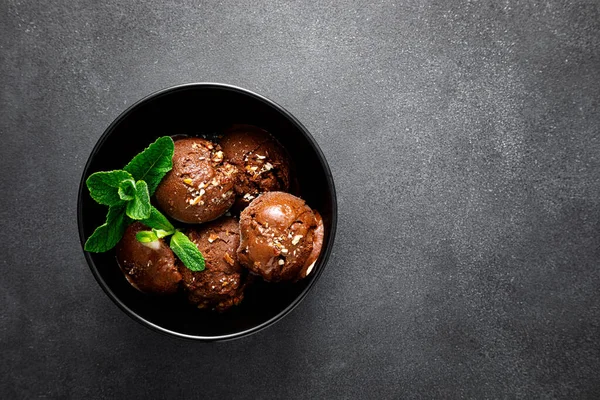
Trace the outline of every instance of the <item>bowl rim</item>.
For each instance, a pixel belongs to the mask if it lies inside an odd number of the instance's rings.
[[[196,82],[176,85],[155,91],[135,102],[122,112],[113,121],[104,131],[94,146],[84,167],[79,186],[77,204],[77,221],[80,241],[88,266],[99,285],[110,299],[128,316],[139,323],[153,330],[166,335],[180,338],[206,342],[231,340],[248,336],[267,328],[283,318],[298,306],[315,284],[326,266],[333,247],[337,226],[337,198],[335,186],[330,167],[321,149],[314,138],[301,122],[282,106],[266,97],[244,88],[228,84],[209,82]],[[212,336],[190,335],[168,329],[158,325],[144,318],[131,309],[119,299],[100,275],[90,253],[84,250],[86,240],[83,229],[83,214],[82,205],[86,187],[85,183],[90,165],[108,137],[120,123],[142,104],[167,94],[182,90],[187,90],[196,88],[209,89],[218,89],[235,92],[251,97],[275,109],[294,124],[316,152],[325,172],[327,184],[331,191],[332,208],[331,219],[331,227],[328,238],[320,264],[321,268],[316,269],[311,281],[303,291],[285,308],[273,317],[254,327],[239,332],[223,335]]]

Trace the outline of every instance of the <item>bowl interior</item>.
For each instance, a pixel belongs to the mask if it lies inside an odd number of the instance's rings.
[[[82,244],[104,220],[107,208],[96,204],[90,197],[84,182],[91,173],[122,168],[135,155],[160,136],[180,134],[194,136],[221,132],[232,124],[251,124],[264,128],[277,138],[288,151],[295,166],[299,194],[313,208],[321,212],[325,227],[324,247],[311,275],[296,284],[268,284],[260,281],[250,287],[242,304],[223,314],[199,310],[189,305],[180,297],[153,297],[139,293],[127,283],[117,265],[114,251],[98,254],[86,252],[86,257],[94,274],[105,291],[126,313],[143,323],[167,333],[202,339],[225,339],[253,332],[273,322],[290,310],[299,302],[321,273],[332,246],[336,215],[335,193],[329,169],[315,142],[300,124],[284,110],[261,97],[237,88],[219,85],[199,84],[172,88],[151,96],[141,101],[122,114],[106,131],[94,149],[85,169],[79,195],[78,214]]]

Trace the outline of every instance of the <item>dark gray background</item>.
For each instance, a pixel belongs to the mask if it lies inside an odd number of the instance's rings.
[[[234,2],[120,1],[1,1],[0,6],[0,164],[1,168],[0,389],[3,398],[69,397],[84,398],[196,396],[200,398],[500,398],[592,398],[600,396],[600,105],[600,9],[597,1],[365,1],[295,2],[271,1]],[[206,345],[169,338],[146,329],[122,313],[100,289],[86,265],[77,236],[76,195],[83,167],[100,133],[128,106],[154,90],[192,81],[216,81],[242,86],[275,100],[297,116],[313,134],[329,160],[338,191],[340,216],[336,243],[328,267],[307,299],[283,321],[247,339]]]

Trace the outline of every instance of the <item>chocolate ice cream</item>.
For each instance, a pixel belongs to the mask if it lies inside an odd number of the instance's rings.
[[[135,222],[127,228],[116,250],[117,260],[121,269],[132,286],[142,292],[152,294],[174,294],[178,289],[182,277],[175,264],[175,258],[173,252],[162,239],[148,243],[141,243],[135,238],[138,231],[151,230],[140,222]]]
[[[240,303],[243,298],[243,290],[246,284],[246,273],[239,263],[237,258],[236,251],[239,245],[239,225],[236,219],[229,217],[225,217],[186,232],[190,239],[204,255],[206,268],[202,271],[194,272],[185,267],[182,263],[178,261],[179,269],[183,277],[183,286],[190,302],[201,308],[210,308],[219,311],[224,311],[231,307]]]
[[[236,125],[227,131],[220,141],[226,159],[238,169],[238,175],[234,187],[237,196],[234,209],[242,210],[255,198],[261,193],[272,191],[288,191],[290,186],[290,161],[284,148],[266,131],[258,127],[250,125]]]
[[[288,193],[280,192],[270,192],[259,195],[240,215],[240,245],[237,251],[240,263],[254,273],[261,276],[267,281],[275,282],[280,281],[295,281],[304,277],[311,271],[320,251],[323,240],[323,227],[309,206],[301,199]]]
[[[235,201],[234,180],[238,170],[224,159],[224,155],[219,146],[207,140],[200,138],[186,138],[175,141],[175,148],[173,158],[173,167],[162,180],[156,191],[156,199],[161,209],[173,218],[186,223],[201,223],[213,220],[224,214]]]

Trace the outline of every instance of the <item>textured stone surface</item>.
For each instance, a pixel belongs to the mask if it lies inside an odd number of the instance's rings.
[[[203,398],[514,398],[600,398],[600,84],[600,8],[596,1],[422,1],[242,2],[138,1],[0,1],[0,180],[1,256],[0,299],[0,392],[3,398],[71,397],[85,398],[197,396]],[[104,295],[86,266],[77,237],[76,194],[83,166],[96,140],[115,117],[133,102],[157,89],[189,81],[218,81],[242,86],[272,98],[295,114],[312,132],[330,162],[338,190],[340,215],[336,245],[328,267],[310,295],[293,313],[269,329],[243,340],[214,344],[188,342],[161,336],[133,322]]]

